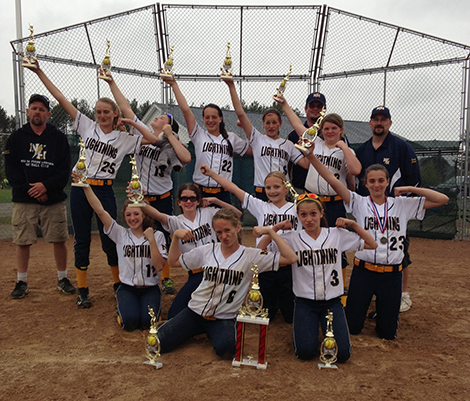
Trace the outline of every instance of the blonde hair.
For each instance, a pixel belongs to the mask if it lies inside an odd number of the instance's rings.
[[[230,209],[224,208],[216,212],[212,219],[212,225],[213,227],[215,221],[221,219],[225,220],[229,222],[236,228],[240,224],[241,227],[241,223],[236,213],[232,210]],[[241,244],[242,240],[242,230],[240,230],[237,235],[239,243]]]
[[[287,181],[285,174],[279,171],[272,171],[274,172],[270,172],[265,178],[264,182],[266,182],[267,179],[271,177],[275,177],[280,179],[283,183],[285,186],[284,182]]]
[[[107,97],[102,97],[100,98],[99,98],[95,105],[95,109],[96,108],[96,104],[100,102],[104,103],[112,107],[113,112],[117,112],[117,116],[114,117],[113,122],[113,127],[112,125],[113,130],[126,131],[125,126],[117,127],[117,124],[121,116],[121,111],[119,107],[116,102],[115,102],[111,99]],[[95,113],[95,119],[96,117],[96,111]]]

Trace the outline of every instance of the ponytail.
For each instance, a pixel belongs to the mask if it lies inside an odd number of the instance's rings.
[[[217,110],[218,114],[222,119],[222,120],[219,125],[219,130],[223,138],[226,140],[228,148],[228,152],[231,158],[232,156],[233,158],[233,147],[230,141],[229,142],[228,134],[225,128],[225,124],[223,120],[223,115],[222,111],[219,106],[216,105],[211,103],[211,104],[206,105],[203,110],[203,117],[204,115],[204,111],[209,107]]]

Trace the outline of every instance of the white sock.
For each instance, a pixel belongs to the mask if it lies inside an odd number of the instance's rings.
[[[57,273],[58,273],[58,277],[59,281],[62,280],[62,279],[67,277],[67,270],[62,271],[58,270]]]
[[[27,272],[22,273],[18,272],[17,275],[17,279],[18,283],[20,281],[27,282]]]

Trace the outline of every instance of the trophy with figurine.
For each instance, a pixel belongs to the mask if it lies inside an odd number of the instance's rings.
[[[161,357],[160,350],[161,352],[160,343],[157,334],[157,320],[154,312],[152,307],[148,306],[148,312],[151,317],[151,326],[146,341],[146,356],[148,360],[142,363],[148,365],[155,366],[156,370],[162,368],[163,364],[157,360]]]
[[[285,101],[281,98],[283,97],[287,82],[288,82],[291,73],[292,67],[290,64],[288,73],[279,86],[276,93],[273,97],[273,99],[281,103]]]
[[[338,348],[335,340],[332,326],[333,320],[333,313],[328,310],[328,313],[326,317],[327,321],[327,325],[325,337],[320,347],[320,359],[323,363],[317,365],[320,370],[323,368],[337,369],[337,366],[333,364],[337,359]]]
[[[233,78],[232,73],[233,72],[231,55],[230,48],[230,42],[228,42],[227,45],[227,50],[226,55],[224,61],[223,67],[221,67],[222,72],[221,77],[223,79],[231,79]]]
[[[320,125],[326,113],[326,109],[324,106],[319,117],[313,126],[309,128],[302,134],[301,141],[301,145],[295,143],[295,147],[301,151],[306,154],[310,153],[309,149],[311,146],[310,142],[315,140],[317,136],[320,129]]]
[[[130,164],[132,165],[132,174],[130,184],[130,189],[132,196],[130,199],[132,203],[129,204],[129,207],[143,207],[146,205],[142,201],[144,198],[142,186],[138,175],[136,162],[135,157],[131,156]]]
[[[77,163],[76,166],[76,172],[80,177],[78,181],[78,182],[70,184],[73,186],[78,187],[88,187],[87,180],[87,175],[86,156],[85,145],[84,141],[80,138],[79,144],[80,148],[79,158]]]
[[[108,81],[111,81],[111,74],[110,76],[111,71],[110,52],[110,42],[108,39],[106,42],[107,48],[105,56],[100,66],[98,78]]]
[[[33,26],[29,24],[29,30],[30,32],[28,44],[26,46],[26,50],[23,56],[22,66],[28,68],[32,69],[36,69],[38,68],[37,59],[37,54],[34,39],[34,35]]]
[[[174,78],[174,61],[173,59],[174,45],[170,46],[170,52],[166,61],[165,62],[160,75],[161,78],[165,78],[169,80],[173,80]]]

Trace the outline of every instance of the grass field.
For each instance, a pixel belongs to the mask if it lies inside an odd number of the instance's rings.
[[[12,199],[11,189],[1,189],[0,192],[0,203],[10,203]]]

